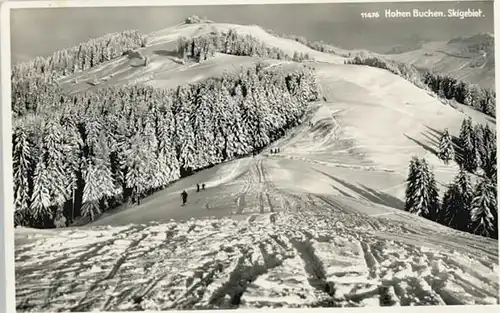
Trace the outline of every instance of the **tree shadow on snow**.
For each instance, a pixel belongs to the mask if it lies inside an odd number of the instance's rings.
[[[311,131],[316,133],[316,137],[320,137],[323,138],[329,135],[333,130],[333,126],[331,123],[331,119],[327,118],[325,118],[315,122],[313,128],[312,126]]]
[[[378,191],[367,186],[363,185],[360,185],[368,192],[369,192],[376,197],[381,201],[381,204],[384,204],[390,207],[391,207],[403,210],[405,207],[405,202],[391,195],[384,192]]]
[[[364,185],[355,185],[342,180],[322,171],[316,170],[320,173],[326,176],[334,181],[351,190],[367,200],[379,204],[398,209],[404,209],[405,203],[401,200],[393,196],[381,191],[377,191],[371,188]],[[334,187],[338,191],[340,191],[338,188]],[[342,194],[346,194],[346,193],[341,191]],[[348,197],[353,198],[352,196],[348,195]]]
[[[156,55],[166,57],[171,61],[172,61],[178,64],[182,65],[184,64],[181,59],[181,54],[175,51],[163,50],[155,50],[152,52]]]
[[[154,54],[159,56],[166,57],[171,61],[176,63],[182,65],[184,64],[181,59],[181,55],[180,53],[176,51],[162,50],[154,50],[153,52]]]
[[[343,196],[349,198],[354,198],[353,196],[343,191],[335,186],[336,185],[331,184],[332,189],[333,189],[338,192]]]
[[[130,64],[130,67],[137,68],[141,67],[145,67],[146,65],[144,63],[140,64],[132,64],[134,63]]]
[[[429,130],[427,131],[421,132],[426,142],[423,142],[404,134],[404,136],[425,149],[427,151],[437,156],[439,152],[439,146],[441,138],[444,132],[438,130],[426,125],[425,127]],[[451,136],[455,152],[461,157],[460,149],[458,145],[458,138]]]
[[[138,51],[127,51],[126,54],[129,60],[130,59],[142,59],[144,58],[140,52]]]
[[[496,125],[496,119],[492,118],[493,117],[486,116],[486,120],[487,120],[492,123]]]
[[[155,50],[152,52],[156,55],[160,56],[175,57],[179,57],[180,55],[179,53],[175,51],[163,50]]]
[[[450,134],[450,135],[452,139],[453,146],[455,153],[455,160],[460,164],[463,159],[463,153],[461,148],[460,147],[459,142],[459,138]],[[432,134],[436,139],[437,137],[437,146],[435,147],[439,147],[439,143],[440,139],[444,133],[444,131],[441,131],[426,125],[424,126],[430,131],[427,133],[432,133]]]
[[[425,143],[411,137],[405,134],[404,136],[409,139],[423,148],[427,151],[437,156],[438,152],[436,149],[429,145]]]

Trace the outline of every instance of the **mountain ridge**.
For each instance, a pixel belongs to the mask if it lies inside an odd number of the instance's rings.
[[[494,38],[492,34],[488,33],[480,33],[470,36],[453,38],[447,41],[434,41],[422,43],[415,49],[397,54],[390,54],[386,56],[391,59],[413,65],[419,68],[434,71],[441,74],[449,75],[455,78],[477,84],[484,88],[495,89],[495,82],[494,69],[495,65],[494,42]]]

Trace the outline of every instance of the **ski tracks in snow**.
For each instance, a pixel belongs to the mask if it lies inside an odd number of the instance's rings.
[[[191,220],[183,223],[174,222],[58,231],[55,235],[25,234],[28,243],[16,245],[16,303],[18,311],[149,310],[228,308],[293,307],[318,307],[477,304],[498,304],[498,257],[496,241],[450,230],[425,221],[408,223],[407,216],[398,214],[369,216],[356,210],[354,203],[332,196],[288,191],[275,185],[266,167],[266,159],[258,155],[249,168],[234,179],[243,181],[242,188],[234,197],[235,209],[233,218]],[[234,216],[249,216],[242,219]]]
[[[17,310],[23,311],[47,310],[51,311],[112,310],[152,310],[200,308],[313,307],[361,306],[368,305],[477,304],[498,303],[497,259],[486,256],[480,259],[475,252],[459,251],[441,246],[437,248],[427,247],[425,241],[408,242],[409,232],[403,224],[348,211],[336,200],[326,196],[296,195],[294,201],[303,209],[295,211],[289,207],[277,212],[255,213],[245,220],[221,219],[192,220],[184,223],[133,225],[119,228],[101,227],[58,232],[58,236],[34,238],[31,243],[18,246],[16,253],[16,278]],[[266,183],[266,173],[255,167],[255,183]],[[271,184],[264,188],[275,188]]]
[[[270,191],[272,184],[266,171],[263,165],[263,159],[261,156],[257,156],[255,161],[247,171],[242,174],[242,177],[245,181],[235,200],[236,206],[236,214],[238,215],[256,213],[262,214],[268,212],[275,212],[275,205],[272,200],[270,195]]]

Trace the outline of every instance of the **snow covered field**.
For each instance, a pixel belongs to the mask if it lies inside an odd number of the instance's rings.
[[[314,52],[313,57],[323,63],[311,63],[317,70],[319,83],[326,100],[316,103],[311,110],[312,127],[305,122],[256,157],[235,160],[192,175],[143,200],[140,206],[124,207],[106,213],[90,225],[60,230],[16,229],[16,301],[19,312],[41,311],[140,310],[211,308],[311,307],[467,304],[498,304],[498,241],[456,231],[402,211],[407,170],[411,155],[425,157],[432,166],[442,191],[457,173],[457,164],[444,165],[434,154],[439,134],[446,128],[457,136],[464,114],[446,105],[399,77],[381,69],[343,64],[340,57]],[[125,57],[102,66],[90,73],[81,73],[82,80],[92,76],[111,77],[105,84],[122,84],[145,77],[144,82],[156,87],[169,87],[221,74],[225,70],[258,62],[254,58],[219,55],[204,63],[182,65],[154,51],[168,49],[180,35],[191,35],[229,26],[223,24],[210,24],[204,29],[198,25],[182,26],[155,33],[145,54],[152,57],[147,68],[131,68]],[[268,44],[273,43],[290,53],[311,50],[294,41],[274,38],[257,27],[241,27],[239,31],[250,33]],[[68,78],[61,83],[72,92],[94,88],[82,82],[72,85]],[[485,115],[474,111],[474,122],[493,124]],[[181,207],[180,194],[184,189],[189,193],[188,203]],[[206,183],[206,190],[198,192],[194,190],[196,183]],[[280,153],[271,155],[270,148],[280,148]]]
[[[289,195],[284,190],[273,194],[281,199],[283,204],[260,215],[258,207],[246,213],[243,220],[217,219],[192,220],[182,223],[151,223],[114,227],[102,226],[85,229],[25,233],[21,228],[16,235],[25,241],[16,245],[17,305],[20,311],[40,309],[51,311],[117,310],[234,307],[275,307],[452,304],[498,304],[497,260],[497,241],[453,231],[402,212],[370,216],[356,211],[354,205],[326,195],[297,194]]]

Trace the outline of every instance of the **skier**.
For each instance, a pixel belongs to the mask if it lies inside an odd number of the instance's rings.
[[[201,191],[200,190],[200,186],[198,182],[197,184],[197,192]]]
[[[205,184],[203,182],[202,186],[202,190],[205,190]]]
[[[181,194],[183,204],[182,205],[184,206],[186,204],[188,195],[186,191],[184,189],[183,192]]]

